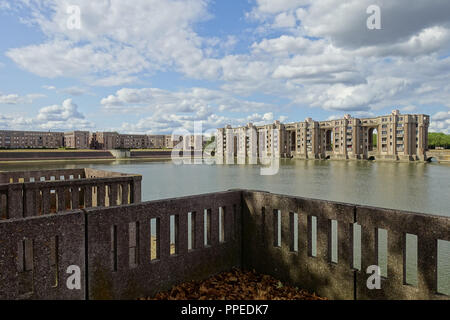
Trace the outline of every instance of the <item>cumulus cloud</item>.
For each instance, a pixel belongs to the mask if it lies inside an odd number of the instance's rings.
[[[250,112],[255,110],[273,108],[274,106],[270,104],[246,100],[237,98],[223,91],[200,88],[193,88],[181,91],[174,92],[157,88],[144,88],[138,89],[126,88],[122,88],[113,95],[106,97],[101,100],[101,104],[104,108],[109,110],[134,111],[137,109],[150,111],[179,112],[195,112],[202,108],[209,107],[221,112],[225,111],[238,112]]]
[[[450,134],[450,111],[441,111],[443,112],[438,112],[435,114],[431,116],[430,131],[435,132],[443,132],[447,134]]]
[[[22,68],[43,77],[54,78],[64,76],[80,78],[93,85],[104,86],[115,86],[127,84],[137,80],[136,75],[141,72],[153,72],[174,66],[175,68],[192,76],[197,76],[200,69],[205,77],[217,76],[216,69],[213,65],[214,59],[209,59],[203,48],[209,40],[199,37],[193,29],[194,24],[209,18],[206,0],[189,0],[185,1],[171,0],[135,0],[132,6],[123,1],[94,2],[87,0],[76,1],[81,10],[82,26],[80,30],[71,30],[67,28],[67,6],[73,4],[69,1],[56,1],[29,0],[20,3],[31,11],[31,18],[27,20],[41,29],[49,39],[47,42],[8,50],[6,54]],[[233,45],[233,39],[229,37],[225,41],[229,45]]]
[[[35,118],[18,115],[4,115],[0,114],[0,126],[1,126],[7,129],[28,130],[34,129],[39,130],[62,130],[87,129],[95,127],[93,123],[85,119],[85,116],[78,110],[78,106],[70,99],[66,99],[61,105],[53,105],[41,108]]]
[[[103,98],[101,104],[104,110],[120,112],[139,112],[143,118],[153,114],[146,122],[174,126],[201,118],[216,124],[244,120],[256,113],[262,116],[276,107],[241,97],[262,96],[274,97],[290,107],[325,109],[331,113],[376,114],[377,110],[397,106],[405,112],[421,111],[432,105],[450,108],[450,2],[421,0],[375,1],[381,8],[381,30],[368,30],[366,26],[366,8],[374,2],[370,0],[278,0],[255,0],[247,17],[256,23],[248,49],[232,53],[237,40],[232,34],[221,37],[203,37],[196,32],[196,24],[210,18],[209,2],[205,0],[135,0],[132,6],[123,1],[95,2],[84,0],[78,1],[82,12],[82,29],[74,31],[66,28],[68,1],[27,0],[20,3],[31,11],[28,21],[40,28],[48,40],[27,46],[8,50],[6,54],[20,67],[40,76],[48,78],[68,77],[80,79],[93,86],[109,86],[130,87],[155,72],[175,71],[187,79],[214,80],[217,89],[191,88],[173,92],[156,88],[131,89],[123,88]],[[141,124],[131,124],[137,130],[150,130],[143,120]],[[231,117],[227,112],[246,113]],[[82,92],[73,89],[71,95]]]
[[[30,104],[34,101],[33,100],[45,97],[45,95],[41,94],[30,94],[23,96],[17,95],[19,94],[2,94],[0,91],[0,104],[7,104],[11,105],[24,104]]]
[[[119,90],[113,95],[109,95],[101,100],[101,104],[106,111],[127,112],[145,114],[151,114],[151,116],[144,116],[136,123],[125,122],[120,130],[130,132],[163,133],[170,133],[174,130],[182,128],[191,131],[194,127],[194,122],[202,122],[204,130],[222,127],[228,124],[235,125],[243,125],[249,122],[254,122],[259,124],[274,122],[274,112],[254,113],[257,109],[263,111],[276,109],[275,105],[237,98],[223,91],[200,88],[195,88],[179,91],[170,91],[157,88],[144,88],[138,89],[124,88]],[[254,112],[247,117],[243,117],[241,113],[249,113]]]

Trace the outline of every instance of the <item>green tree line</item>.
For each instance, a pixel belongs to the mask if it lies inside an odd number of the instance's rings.
[[[430,149],[433,149],[437,147],[442,147],[446,149],[450,149],[450,136],[449,134],[441,133],[431,133],[431,131],[428,135],[428,145]]]

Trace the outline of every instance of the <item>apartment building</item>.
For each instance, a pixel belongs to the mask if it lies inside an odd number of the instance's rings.
[[[149,135],[148,138],[149,148],[152,148],[161,149],[166,147],[166,137],[168,136],[162,135]]]
[[[91,135],[89,131],[75,131],[71,132],[68,132],[64,133],[64,146],[68,148],[81,149],[89,149],[91,145],[91,141],[90,138]]]
[[[120,148],[120,135],[116,132],[96,132],[91,134],[91,140],[90,144],[92,149],[110,150]]]
[[[408,114],[402,115],[398,110],[394,110],[390,115],[368,118],[354,118],[346,114],[343,119],[324,121],[315,121],[309,117],[302,122],[283,124],[277,121],[272,124],[261,126],[255,126],[251,123],[244,127],[234,128],[230,126],[218,129],[216,138],[217,144],[216,157],[221,158],[232,158],[237,157],[241,162],[247,160],[251,163],[257,158],[262,156],[307,159],[366,159],[389,160],[426,160],[426,152],[428,148],[428,130],[430,119],[428,115],[420,114]]]
[[[0,133],[0,148],[22,149],[31,148],[58,148],[64,146],[64,133],[60,132],[48,132],[26,131],[16,131],[2,130]]]

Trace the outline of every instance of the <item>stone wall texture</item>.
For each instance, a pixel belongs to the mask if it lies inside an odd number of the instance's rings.
[[[0,222],[0,299],[133,299],[150,296],[181,282],[204,279],[223,271],[236,267],[268,274],[288,283],[332,299],[450,299],[437,291],[437,240],[450,241],[450,218],[392,210],[246,190],[231,190],[224,192],[107,207],[96,207],[60,213],[7,219]],[[383,277],[381,290],[368,290],[366,286],[366,267],[377,263],[377,228],[387,229],[387,277]],[[417,287],[405,283],[405,233],[417,235]],[[66,271],[69,265],[78,265],[81,271],[81,289],[68,289],[65,283],[70,275]],[[353,224],[361,226],[361,268],[354,267]]]

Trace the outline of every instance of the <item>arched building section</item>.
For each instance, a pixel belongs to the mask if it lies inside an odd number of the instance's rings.
[[[216,156],[220,158],[238,156],[252,159],[251,163],[262,156],[307,159],[369,159],[382,160],[427,161],[426,153],[428,149],[428,129],[430,119],[428,115],[420,114],[413,115],[409,114],[402,115],[397,109],[388,115],[371,118],[356,118],[346,115],[341,119],[322,121],[315,121],[309,117],[302,122],[283,124],[277,121],[272,124],[257,126],[250,123],[246,126],[237,128],[226,127],[217,130],[217,145]]]

